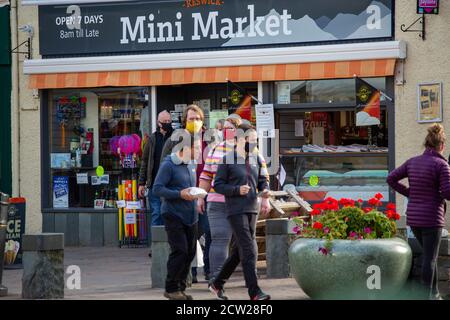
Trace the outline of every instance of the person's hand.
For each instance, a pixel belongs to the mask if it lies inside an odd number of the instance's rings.
[[[181,191],[181,198],[184,200],[188,201],[192,201],[196,199],[193,195],[190,194],[190,188],[186,188],[182,190]]]
[[[260,197],[266,199],[264,198],[269,198],[270,196],[270,190],[266,189],[265,188],[262,192],[261,190]]]
[[[240,195],[243,196],[248,194],[250,190],[250,186],[246,185],[242,185],[241,187],[240,185]]]
[[[270,213],[271,209],[271,207],[268,198],[263,198],[261,204],[261,214],[264,218],[265,217]]]
[[[197,201],[197,210],[199,214],[203,214],[205,211],[205,200],[203,198],[199,198]]]
[[[146,187],[141,185],[140,187],[139,185],[138,194],[140,198],[144,198],[145,196],[145,189]]]

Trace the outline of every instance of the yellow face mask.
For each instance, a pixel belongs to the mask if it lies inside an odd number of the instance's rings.
[[[196,120],[192,121],[187,121],[186,126],[186,130],[187,130],[192,134],[200,132],[203,126],[203,122],[200,120]]]

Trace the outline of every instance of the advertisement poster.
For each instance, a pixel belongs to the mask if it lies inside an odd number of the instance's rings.
[[[424,83],[418,85],[418,123],[438,122],[442,121],[442,83]]]
[[[291,99],[291,87],[290,83],[282,82],[277,84],[277,92],[278,100],[277,98],[278,104],[290,104],[291,102],[290,97]]]
[[[22,261],[22,239],[25,229],[25,198],[11,198],[8,213],[8,217],[6,231],[6,238],[4,260],[4,265],[6,269],[21,267]]]
[[[54,176],[53,179],[53,207],[56,208],[68,208],[69,206],[69,184],[68,177],[66,176]]]
[[[215,128],[217,120],[226,119],[228,116],[228,111],[226,110],[215,110],[210,112],[209,121],[209,128]]]
[[[274,110],[273,104],[267,104],[263,105],[261,104],[255,106],[256,118],[256,124],[257,130],[259,134],[266,138],[274,138],[275,136]]]

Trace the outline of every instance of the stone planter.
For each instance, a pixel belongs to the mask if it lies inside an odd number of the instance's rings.
[[[400,238],[366,240],[333,240],[332,254],[324,255],[318,249],[325,246],[325,239],[305,239],[295,240],[289,248],[289,258],[291,271],[298,284],[307,295],[314,299],[380,299],[401,298],[397,295],[404,286],[410,272],[412,260],[412,253],[408,244]]]

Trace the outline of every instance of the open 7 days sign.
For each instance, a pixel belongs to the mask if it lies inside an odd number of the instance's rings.
[[[40,6],[39,13],[41,54],[45,56],[71,54],[78,54],[150,51],[162,51],[284,44],[322,42],[376,38],[390,39],[392,35],[392,0],[354,0],[350,1],[318,0],[313,1],[303,0],[198,0],[168,1],[143,1],[102,4]]]

